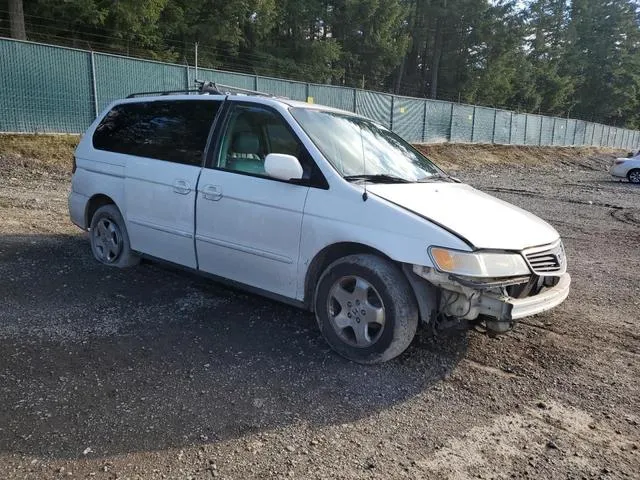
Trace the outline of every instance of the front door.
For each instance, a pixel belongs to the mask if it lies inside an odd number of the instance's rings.
[[[197,268],[194,241],[195,204],[197,183],[202,168],[203,156],[212,123],[221,104],[221,99],[189,100],[161,100],[143,101],[118,105],[110,112],[101,126],[105,131],[100,133],[108,138],[118,152],[125,155],[124,207],[123,212],[132,249],[168,261],[193,268]]]
[[[290,298],[296,298],[296,278],[303,211],[313,169],[313,162],[298,139],[278,112],[262,105],[234,102],[211,168],[204,168],[199,182],[196,212],[196,246],[200,269],[213,274]],[[264,169],[265,156],[270,153],[282,153],[297,156],[304,168],[303,182],[287,182],[268,177]]]

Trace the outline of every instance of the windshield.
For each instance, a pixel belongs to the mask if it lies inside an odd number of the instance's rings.
[[[400,181],[415,182],[444,177],[444,173],[408,143],[387,129],[367,119],[334,112],[301,108],[292,108],[291,113],[317,147],[342,176],[351,180],[362,179],[383,182]]]

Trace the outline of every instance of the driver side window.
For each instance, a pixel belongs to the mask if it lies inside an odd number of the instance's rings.
[[[303,178],[310,178],[311,167],[313,162],[300,142],[288,128],[283,118],[275,112],[257,105],[235,105],[232,111],[228,125],[224,136],[217,163],[217,167],[225,170],[257,175],[266,176],[264,165],[266,156],[271,153],[277,153],[293,155],[299,160],[303,168]]]

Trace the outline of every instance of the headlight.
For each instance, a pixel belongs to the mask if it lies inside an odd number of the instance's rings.
[[[479,252],[465,252],[447,249],[440,247],[429,247],[429,254],[437,269],[441,271],[465,276],[476,277],[504,277],[531,274],[531,273],[524,259],[521,255],[513,253]]]

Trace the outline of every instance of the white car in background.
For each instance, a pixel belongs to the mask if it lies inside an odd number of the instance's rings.
[[[634,156],[629,158],[619,158],[615,159],[610,169],[610,172],[613,177],[620,178],[627,178],[631,183],[640,184],[640,153],[638,153]]]
[[[134,266],[142,256],[158,259],[314,312],[321,332],[335,351],[361,364],[386,361],[402,353],[410,344],[419,325],[477,325],[490,333],[508,332],[519,319],[551,309],[565,300],[571,287],[563,245],[557,230],[536,216],[453,179],[413,147],[385,127],[355,114],[321,106],[258,95],[229,95],[213,90],[206,94],[146,96],[113,102],[90,126],[76,149],[69,208],[72,221],[89,234],[93,256],[103,264],[116,267]]]

